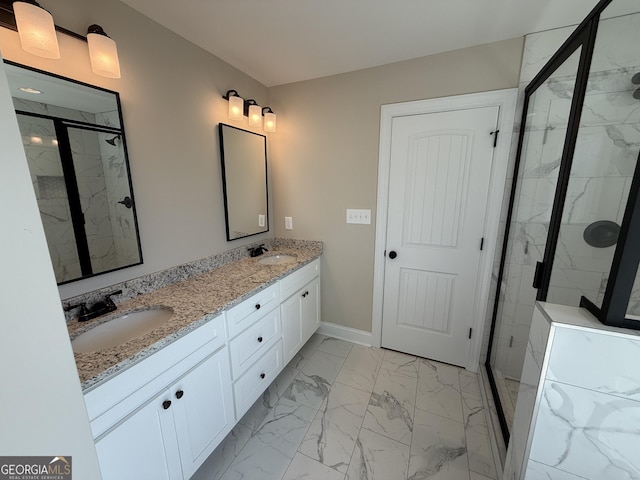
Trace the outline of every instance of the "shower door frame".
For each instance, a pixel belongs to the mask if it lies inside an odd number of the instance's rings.
[[[527,86],[525,92],[522,117],[505,229],[502,247],[496,294],[493,311],[487,356],[485,366],[505,445],[509,443],[510,434],[491,364],[492,350],[494,345],[497,317],[501,297],[500,293],[503,280],[508,247],[508,242],[516,197],[516,190],[521,162],[527,116],[530,98],[568,58],[581,48],[579,63],[560,165],[543,261],[538,263],[534,280],[534,287],[538,289],[536,301],[545,301],[548,292],[552,268],[551,268],[558,241],[562,215],[580,123],[581,116],[601,12],[614,0],[601,0]]]

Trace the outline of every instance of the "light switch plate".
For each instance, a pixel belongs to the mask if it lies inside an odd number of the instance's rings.
[[[371,209],[346,209],[346,223],[355,224],[371,224]]]
[[[292,230],[293,228],[293,222],[292,217],[285,217],[285,229],[288,230]]]
[[[259,214],[258,217],[258,226],[261,227],[265,227],[266,216],[263,214]]]

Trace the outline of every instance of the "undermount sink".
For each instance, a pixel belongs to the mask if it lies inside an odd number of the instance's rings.
[[[172,309],[164,307],[157,307],[149,309],[131,312],[126,312],[81,334],[71,341],[74,353],[89,353],[124,344],[128,341],[145,335],[168,321],[174,313]]]
[[[264,265],[273,265],[293,263],[293,262],[297,261],[297,256],[284,254],[273,254],[275,255],[266,256],[259,260],[258,263]]]

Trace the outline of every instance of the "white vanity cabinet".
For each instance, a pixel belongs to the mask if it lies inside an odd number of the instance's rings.
[[[275,379],[287,363],[318,328],[320,320],[320,263],[317,259],[247,299],[84,394],[104,480],[168,480],[190,478],[245,413]]]
[[[88,393],[86,400],[91,419],[103,480],[181,479],[190,477],[235,424],[228,352],[224,342],[224,317],[221,316],[193,332]],[[119,393],[122,399],[103,412],[97,402],[90,402],[99,396],[116,399]],[[167,353],[175,355],[182,353],[184,358],[175,364],[160,362],[153,356],[160,355],[160,360],[167,360]],[[192,347],[197,349],[189,354]]]
[[[283,337],[284,363],[288,363],[318,328],[320,321],[320,264],[318,259],[287,277],[280,282],[281,295],[283,300],[281,307]]]

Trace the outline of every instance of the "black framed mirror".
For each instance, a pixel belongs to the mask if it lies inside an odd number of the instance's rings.
[[[220,123],[219,128],[226,227],[226,232],[228,241],[255,235],[269,231],[268,206],[267,171],[266,136]]]
[[[59,285],[143,263],[119,94],[114,92],[11,62],[4,61],[27,160],[56,278]]]

